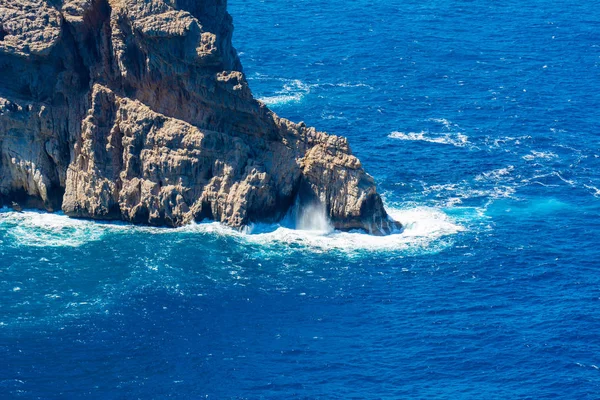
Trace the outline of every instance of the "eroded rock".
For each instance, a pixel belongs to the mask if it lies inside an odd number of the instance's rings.
[[[332,136],[280,118],[252,96],[231,40],[233,25],[223,0],[0,0],[0,190],[0,202],[63,211],[70,216],[100,219],[119,219],[144,224],[175,226],[210,218],[238,228],[253,222],[279,221],[296,201],[323,205],[334,227],[341,229],[363,229],[376,234],[386,234],[401,226],[388,218],[372,178],[365,173],[359,160],[353,156],[345,138]]]

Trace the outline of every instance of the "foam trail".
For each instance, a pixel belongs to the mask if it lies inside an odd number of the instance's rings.
[[[309,94],[311,90],[311,86],[306,84],[299,80],[289,80],[283,85],[283,89],[277,91],[275,95],[269,96],[264,96],[257,99],[270,106],[301,102],[305,96]]]
[[[481,173],[475,177],[475,181],[488,181],[497,182],[507,180],[509,176],[516,168],[512,165],[507,166],[507,167]]]
[[[555,153],[551,152],[540,152],[533,150],[532,149],[531,153],[522,157],[525,160],[530,161],[536,159],[544,159],[548,160],[553,159],[558,157]]]
[[[431,118],[427,121],[435,122],[441,124],[446,128],[449,130],[450,130],[452,126],[456,126],[456,124],[454,124],[450,121],[444,118]]]
[[[264,103],[269,106],[273,106],[287,104],[296,102],[300,102],[304,96],[304,94],[298,93],[299,94],[287,95],[282,95],[262,97],[258,98],[258,100]]]
[[[456,147],[464,147],[470,144],[467,136],[461,133],[454,133],[432,134],[424,131],[418,132],[410,132],[406,133],[404,132],[394,131],[387,136],[390,138],[408,141],[420,141],[439,144],[452,145]]]
[[[600,189],[597,188],[597,187],[590,185],[584,184],[584,187],[590,190],[593,196],[596,197],[600,197]]]

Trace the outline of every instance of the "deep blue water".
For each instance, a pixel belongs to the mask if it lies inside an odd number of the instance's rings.
[[[170,231],[72,220],[60,215],[0,212],[0,398],[249,398],[395,399],[404,398],[489,399],[531,398],[600,399],[600,17],[598,1],[398,1],[229,0],[236,27],[234,38],[254,94],[283,116],[349,138],[353,150],[376,180],[391,213],[407,226],[404,234],[380,239],[358,234],[299,232],[281,228],[245,236],[210,223]]]

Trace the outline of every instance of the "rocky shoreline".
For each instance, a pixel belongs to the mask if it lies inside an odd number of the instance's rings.
[[[0,204],[64,211],[68,216],[109,220],[114,219],[159,226],[179,226],[208,218],[238,229],[253,222],[274,222],[280,220],[296,202],[323,205],[333,226],[341,230],[361,229],[374,234],[388,234],[402,227],[388,217],[374,183],[350,149],[346,139],[282,119],[253,97],[232,44],[233,25],[224,0],[0,0]]]

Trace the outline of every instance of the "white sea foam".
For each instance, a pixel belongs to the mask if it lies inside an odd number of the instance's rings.
[[[465,200],[477,198],[482,198],[497,199],[511,197],[516,191],[516,187],[510,184],[504,185],[496,185],[490,188],[478,188],[472,187],[467,181],[463,181],[457,184],[451,184],[424,186],[423,190],[423,194],[427,195],[432,193],[439,197],[447,198],[444,205],[447,207],[462,203]]]
[[[515,178],[512,173],[516,169],[512,164],[506,167],[484,172],[475,177],[475,181],[493,183],[493,187],[481,190],[477,195],[489,197],[492,200],[511,197],[516,191],[519,185],[515,182]]]
[[[347,120],[347,117],[343,116],[343,113],[340,113],[336,115],[332,114],[332,113],[325,110],[321,113],[321,118],[325,120],[335,120],[333,119],[342,120]]]
[[[457,125],[448,120],[444,118],[430,118],[429,121],[435,122],[441,124],[449,130],[453,127],[456,127]]]
[[[261,96],[257,98],[267,105],[274,106],[301,102],[315,88],[327,89],[328,88],[366,88],[371,90],[375,90],[375,88],[365,83],[346,82],[336,83],[307,84],[300,80],[276,77],[257,73],[249,80],[258,80],[276,82],[281,84],[282,88],[271,94]]]
[[[323,251],[336,250],[349,253],[378,251],[403,252],[410,254],[438,251],[450,243],[439,240],[446,236],[453,235],[466,229],[454,221],[440,209],[428,207],[416,207],[404,209],[389,209],[390,216],[404,225],[404,231],[386,236],[378,236],[368,235],[362,232],[345,232],[335,231],[328,233],[316,230],[297,230],[281,226],[274,231],[247,235],[242,239],[265,246],[294,244],[315,251]]]
[[[14,212],[3,209],[0,213],[0,226],[7,228],[8,235],[13,243],[20,245],[43,247],[76,247],[90,241],[100,240],[102,233],[102,229],[98,229],[99,224],[96,224],[90,221],[71,219],[59,213],[55,214],[32,211],[28,211],[21,213]]]
[[[299,102],[303,100],[303,98],[311,92],[311,86],[306,84],[301,81],[296,79],[297,80],[283,80],[284,82],[283,88],[272,95],[260,97],[257,99],[270,106],[277,105],[281,105],[295,102]]]
[[[554,171],[545,174],[535,175],[530,179],[527,181],[532,181],[543,178],[548,178],[555,177],[559,179],[561,181],[573,187],[576,186],[576,181],[564,178],[558,171]]]
[[[600,197],[600,189],[597,188],[597,187],[590,185],[584,184],[584,187],[590,190],[593,196],[596,197]]]
[[[486,142],[490,143],[491,142],[493,143],[492,146],[498,148],[503,147],[507,144],[509,144],[509,147],[513,147],[515,145],[521,145],[525,141],[532,139],[532,136],[525,135],[527,136],[511,137],[503,137],[499,138],[495,137],[491,138],[486,138]]]
[[[363,83],[356,83],[345,82],[341,83],[334,85],[338,87],[350,88],[354,88],[363,87],[368,88],[374,90],[374,89],[375,88],[370,85]]]
[[[432,133],[423,131],[419,132],[409,132],[407,133],[398,131],[394,131],[387,136],[390,138],[408,141],[420,141],[439,144],[452,145],[458,147],[464,147],[470,144],[467,136],[459,132],[455,133],[450,132],[448,133]]]
[[[509,166],[502,168],[485,172],[475,177],[475,180],[480,181],[492,181],[496,182],[507,179],[507,176],[509,176],[515,168],[513,165],[509,165]]]
[[[440,209],[428,207],[412,207],[389,210],[390,216],[404,225],[404,231],[386,236],[374,236],[359,232],[342,232],[332,230],[326,218],[316,210],[307,213],[298,220],[298,229],[277,225],[259,226],[251,227],[245,232],[240,232],[215,222],[192,224],[177,229],[133,226],[121,223],[100,223],[92,221],[72,219],[64,215],[30,211],[19,213],[8,211],[0,212],[0,229],[6,230],[15,245],[22,246],[76,247],[91,242],[101,240],[107,233],[128,235],[133,233],[170,235],[174,234],[209,235],[232,237],[240,241],[265,246],[265,250],[275,247],[279,248],[292,246],[310,251],[318,251],[337,250],[349,253],[377,251],[396,251],[411,254],[438,251],[451,244],[441,239],[466,229]]]
[[[528,161],[530,161],[536,159],[543,159],[548,160],[553,159],[558,157],[555,153],[549,152],[545,152],[531,151],[531,153],[522,157],[524,159]]]
[[[428,196],[432,195],[436,198],[445,199],[444,206],[451,207],[464,202],[465,200],[479,198],[486,198],[490,200],[512,197],[519,186],[513,173],[516,169],[512,164],[508,166],[484,172],[476,176],[473,182],[465,180],[456,183],[436,184],[432,185],[422,182],[424,195]]]
[[[340,83],[322,83],[314,86],[317,86],[324,89],[333,87],[342,88],[367,88],[371,90],[376,90],[373,86],[363,83],[342,82]]]
[[[287,104],[295,102],[299,102],[304,98],[305,93],[297,93],[289,95],[279,95],[262,97],[257,99],[269,106],[280,105]]]

